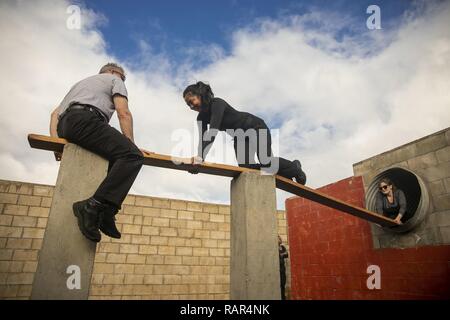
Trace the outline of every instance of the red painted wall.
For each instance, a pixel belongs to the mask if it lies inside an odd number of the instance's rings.
[[[450,298],[450,246],[435,246],[401,249],[373,249],[370,227],[368,222],[299,197],[286,199],[286,205],[291,266],[291,299],[446,299]],[[352,177],[318,189],[324,193],[358,206],[364,206],[364,191],[361,177]],[[378,265],[381,270],[381,290],[368,290],[366,283],[368,277],[367,268],[371,265]]]

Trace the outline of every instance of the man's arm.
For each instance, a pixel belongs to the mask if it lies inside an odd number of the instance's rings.
[[[113,96],[113,100],[117,113],[122,133],[134,143],[133,128],[133,120],[132,115],[128,107],[128,100],[124,96],[118,95]]]
[[[51,114],[50,125],[50,136],[53,137],[58,137],[57,131],[58,119],[58,114],[59,106],[55,108]]]
[[[50,124],[50,129],[49,127],[50,132],[50,136],[53,137],[58,138],[57,128],[58,122],[58,116],[59,106],[52,111],[51,115]],[[54,154],[56,161],[60,161],[62,157],[62,153],[58,152],[54,152]]]

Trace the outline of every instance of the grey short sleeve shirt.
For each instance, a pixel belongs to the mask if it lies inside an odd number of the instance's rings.
[[[70,90],[61,103],[58,114],[61,115],[69,106],[76,104],[84,104],[93,106],[99,109],[108,121],[108,123],[114,113],[115,109],[113,101],[113,96],[118,94],[127,98],[128,96],[127,90],[123,81],[118,77],[112,74],[104,73],[89,77],[76,83]]]

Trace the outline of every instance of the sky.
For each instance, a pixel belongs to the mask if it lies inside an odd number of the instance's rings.
[[[196,115],[186,107],[181,95],[185,86],[200,80],[208,82],[216,95],[226,100],[236,109],[252,113],[264,119],[272,130],[275,154],[294,160],[299,158],[308,177],[307,185],[316,188],[353,175],[352,164],[448,127],[450,123],[450,27],[450,1],[244,1],[236,0],[214,1],[64,1],[60,0],[18,1],[0,1],[1,66],[4,76],[0,78],[0,88],[3,98],[0,121],[0,179],[55,184],[59,166],[50,152],[31,149],[26,140],[27,133],[48,134],[50,112],[57,106],[74,83],[97,72],[105,62],[115,61],[126,68],[130,108],[134,117],[135,140],[138,146],[158,153],[189,156],[196,152]],[[130,192],[134,194],[229,204],[230,179],[157,168],[144,167]],[[236,164],[230,138],[221,133],[207,157],[208,162]],[[371,14],[365,11],[375,3],[380,9],[380,29],[368,29],[366,22]],[[80,7],[80,28],[71,28],[67,21],[72,18],[71,4]],[[277,191],[278,208],[283,209],[288,193]],[[114,116],[111,125],[120,128]]]

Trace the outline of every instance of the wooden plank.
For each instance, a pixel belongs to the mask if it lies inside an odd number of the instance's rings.
[[[326,206],[378,224],[389,227],[398,226],[398,224],[393,220],[363,208],[357,207],[308,187],[299,184],[289,179],[276,175],[276,187],[280,189]],[[154,153],[145,156],[144,164],[146,165],[185,171],[195,169],[200,173],[229,177],[237,177],[243,172],[258,172],[258,170],[250,169],[229,165],[212,163],[206,162],[195,167],[191,165],[189,158],[180,158]],[[32,148],[61,152],[68,140],[35,134],[28,134],[28,140]]]

